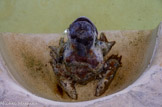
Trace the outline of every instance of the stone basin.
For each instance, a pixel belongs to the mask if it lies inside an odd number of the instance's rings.
[[[98,97],[94,96],[97,80],[92,81],[86,85],[77,85],[76,87],[78,94],[78,99],[74,100],[70,99],[64,92],[60,92],[57,86],[56,78],[49,63],[50,59],[48,45],[58,45],[59,37],[65,37],[66,41],[66,36],[62,34],[31,34],[9,33],[0,33],[0,99],[0,103],[6,104],[8,102],[26,102],[30,106],[68,106],[109,106],[123,106],[123,107],[127,105],[132,106],[162,106],[161,100],[162,98],[162,78],[162,60],[160,59],[162,56],[162,22],[156,29],[148,30],[138,30],[116,31],[104,31],[109,41],[116,41],[116,44],[108,55],[117,54],[122,55],[122,67],[118,71],[114,79],[109,88],[102,96]]]

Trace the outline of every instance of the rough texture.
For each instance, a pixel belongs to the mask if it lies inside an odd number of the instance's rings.
[[[141,36],[136,36],[139,33],[136,31],[117,31],[107,32],[109,39],[113,40],[113,37],[118,37],[116,47],[113,48],[112,53],[116,52],[116,53],[120,52],[123,56],[123,61],[124,65],[116,76],[108,91],[102,97],[94,100],[83,102],[73,103],[69,103],[53,101],[42,98],[38,96],[42,96],[49,99],[66,101],[70,101],[67,96],[62,97],[58,96],[54,98],[49,98],[49,96],[52,92],[49,86],[54,85],[55,81],[53,77],[54,75],[48,67],[45,62],[48,62],[49,57],[48,52],[44,54],[44,58],[41,54],[45,49],[48,50],[45,45],[41,45],[42,43],[47,44],[58,44],[56,43],[48,41],[54,39],[57,41],[53,35],[48,35],[48,39],[44,36],[34,35],[36,36],[31,35],[31,39],[30,39],[26,36],[17,36],[19,34],[14,34],[15,36],[10,36],[3,38],[5,44],[4,47],[9,47],[2,51],[2,47],[1,50],[2,54],[0,58],[0,88],[0,104],[9,103],[7,102],[20,103],[17,105],[21,106],[26,104],[30,106],[92,106],[114,106],[119,106],[123,107],[128,106],[154,106],[158,107],[162,106],[161,100],[162,98],[162,78],[162,60],[160,59],[162,56],[162,23],[158,29],[157,33],[158,37],[157,47],[156,53],[155,53],[149,68],[148,67],[142,75],[146,65],[149,64],[149,60],[147,60],[151,54],[146,45],[142,45],[143,42],[147,44],[151,48],[155,48],[150,46],[151,42],[147,41],[149,36],[142,36],[143,35],[150,35],[152,31],[140,31]],[[19,64],[19,66],[17,65],[16,71],[8,72],[11,68],[16,69],[14,67],[7,63],[6,63],[8,59],[3,55],[5,50],[6,54],[11,61],[15,61],[14,65]],[[85,93],[84,89],[93,87],[94,81],[86,86],[78,86],[78,90],[80,93]],[[89,98],[83,95],[80,95],[80,100],[85,100],[94,99],[90,93]],[[136,46],[137,50],[130,50],[127,48],[132,46]],[[24,55],[26,60],[23,59],[21,52],[28,53]],[[43,38],[44,42],[40,41],[36,37]],[[42,71],[43,73],[41,73],[40,66],[43,66]],[[28,91],[34,92],[37,96],[32,94]],[[16,81],[11,77],[10,72],[16,80]],[[21,47],[17,49],[23,49],[21,50],[16,50],[19,45]],[[24,71],[20,71],[24,66],[25,65]],[[38,72],[32,75],[32,71]],[[127,68],[123,68],[129,65],[132,65]],[[49,80],[54,82],[48,83]],[[36,44],[32,44],[31,40]],[[136,55],[131,53],[136,52]],[[11,42],[10,37],[13,38]],[[87,90],[91,93],[94,92]],[[17,39],[21,37],[23,39]],[[132,42],[128,41],[126,40],[131,40]],[[142,42],[136,42],[140,40]],[[143,53],[147,51],[149,53]],[[131,60],[127,58],[133,58]],[[22,61],[24,63],[18,63]],[[49,74],[51,78],[48,78]],[[43,78],[37,78],[41,76]],[[32,103],[26,103],[30,101]],[[141,49],[138,47],[142,46]],[[138,80],[133,83],[136,79]],[[111,38],[112,34],[114,36]],[[28,44],[27,46],[23,44]],[[30,51],[25,51],[29,49]],[[34,61],[34,66],[32,65]],[[87,99],[82,99],[86,97]],[[15,45],[13,42],[16,42]],[[40,48],[44,46],[44,48]],[[33,60],[33,56],[35,57]],[[16,61],[16,57],[18,60]],[[134,63],[131,61],[135,61]],[[46,71],[49,73],[45,73]],[[22,88],[25,87],[26,89]],[[30,91],[25,90],[27,89]],[[156,33],[153,34],[156,35]]]

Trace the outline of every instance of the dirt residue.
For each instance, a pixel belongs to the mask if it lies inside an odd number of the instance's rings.
[[[76,101],[69,98],[62,89],[58,86],[56,77],[49,63],[50,58],[48,46],[51,45],[57,45],[60,37],[59,35],[49,34],[48,35],[42,34],[41,35],[37,34],[4,34],[3,40],[5,45],[4,46],[4,50],[7,56],[6,62],[14,66],[14,69],[10,69],[12,74],[19,83],[33,93],[39,96],[54,100],[61,101]],[[149,62],[144,61],[148,58],[146,53],[149,48],[150,38],[152,31],[114,31],[110,32],[106,32],[107,37],[109,41],[116,41],[115,45],[107,56],[108,57],[113,54],[117,54],[122,55],[122,67],[118,71],[115,77],[108,90],[101,97],[109,95],[119,91],[125,88],[134,82],[142,73]],[[77,84],[76,89],[78,93],[78,101],[83,101],[98,98],[94,96],[97,80],[91,82],[86,85],[81,85]]]

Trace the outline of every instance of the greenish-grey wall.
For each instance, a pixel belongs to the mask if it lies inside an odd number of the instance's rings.
[[[80,16],[86,16],[92,20],[99,30],[112,30],[123,29],[121,30],[128,29],[152,29],[156,27],[162,19],[162,0],[0,0],[0,32],[10,32],[33,33],[59,33],[64,31],[69,25],[75,19]]]

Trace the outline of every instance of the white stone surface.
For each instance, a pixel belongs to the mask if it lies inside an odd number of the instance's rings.
[[[154,57],[152,58],[152,62],[145,72],[141,75],[139,79],[131,85],[125,89],[117,93],[101,98],[89,101],[79,102],[70,103],[53,101],[42,98],[32,94],[19,85],[12,77],[9,73],[2,56],[0,56],[0,107],[45,107],[61,107],[63,106],[68,107],[66,106],[73,107],[81,107],[85,106],[86,107],[119,107],[162,107],[162,23],[161,23],[158,29],[158,34],[157,32],[158,37],[157,39],[158,41],[156,45],[156,52],[154,53]]]

